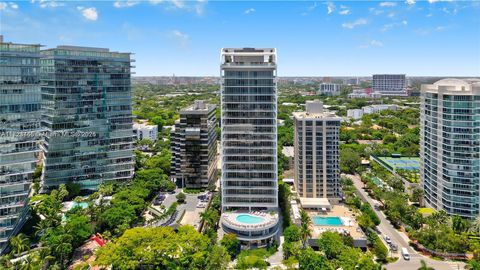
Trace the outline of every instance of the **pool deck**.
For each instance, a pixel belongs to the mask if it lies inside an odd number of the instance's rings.
[[[222,214],[222,218],[224,222],[237,228],[244,229],[261,229],[271,227],[277,224],[279,218],[277,213],[273,213],[273,214],[261,211],[253,211],[245,212],[239,211],[237,212],[227,212]],[[237,217],[240,215],[250,215],[256,217],[264,219],[260,222],[251,224],[238,221]]]
[[[312,238],[317,239],[325,231],[332,231],[341,232],[346,231],[355,239],[365,238],[365,236],[358,225],[355,219],[354,213],[345,206],[340,204],[338,205],[334,205],[332,209],[325,213],[316,211],[306,210],[310,217],[313,218],[314,216],[327,217],[339,217],[344,225],[338,226],[316,225],[312,224]]]

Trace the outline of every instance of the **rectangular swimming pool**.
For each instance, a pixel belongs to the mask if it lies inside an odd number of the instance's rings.
[[[328,217],[314,216],[312,220],[313,220],[313,224],[319,226],[343,226],[343,224],[342,220],[338,217]]]

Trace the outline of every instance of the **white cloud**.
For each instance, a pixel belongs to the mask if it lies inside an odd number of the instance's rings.
[[[417,2],[414,0],[406,0],[405,3],[409,5],[413,5]]]
[[[429,3],[433,3],[438,2],[438,0],[428,0]]]
[[[350,10],[349,9],[346,9],[339,11],[339,14],[342,15],[346,15],[350,14]]]
[[[245,9],[244,14],[248,14],[252,13],[256,11],[254,8],[251,8],[246,10]]]
[[[387,16],[390,18],[394,18],[395,17],[395,13],[394,12],[390,12]]]
[[[380,14],[384,13],[384,11],[379,9],[373,8],[369,8],[369,10],[372,14],[376,15],[380,15]]]
[[[326,5],[327,3],[327,14],[329,14],[333,13],[335,9],[335,5],[331,2],[327,2]]]
[[[114,2],[113,6],[117,8],[127,8],[132,7],[140,3],[139,1],[129,0],[118,0]]]
[[[17,10],[19,8],[18,4],[17,4],[13,2],[0,2],[0,11],[4,10],[5,11],[10,11]]]
[[[379,5],[382,7],[393,7],[397,5],[397,3],[393,2],[381,2]]]
[[[98,18],[98,13],[95,7],[86,8],[81,6],[77,6],[77,8],[81,13],[84,18],[91,21],[96,21]]]
[[[189,36],[187,34],[180,32],[182,31],[176,30],[172,30],[170,35],[173,39],[177,41],[182,48],[186,48],[187,47],[190,40]]]
[[[367,20],[362,18],[360,18],[355,21],[347,23],[343,23],[342,26],[344,28],[348,29],[352,29],[358,26],[364,25],[367,24]]]
[[[180,8],[180,9],[185,7],[185,2],[182,0],[171,0],[171,2],[176,8]]]
[[[379,41],[375,40],[371,40],[370,43],[371,47],[372,46],[382,47],[383,45],[383,43]]]
[[[364,48],[365,50],[365,48],[374,47],[383,47],[383,42],[376,40],[370,40],[367,44],[361,45],[360,48]]]
[[[382,27],[381,31],[385,32],[386,31],[390,30],[395,27],[405,26],[408,25],[408,21],[404,20],[400,22],[386,24]]]
[[[54,0],[31,0],[31,2],[32,4],[38,2],[40,7],[43,8],[54,8],[66,5],[64,3],[60,3]]]
[[[162,0],[149,0],[149,3],[153,5],[156,5],[161,3],[165,1]]]

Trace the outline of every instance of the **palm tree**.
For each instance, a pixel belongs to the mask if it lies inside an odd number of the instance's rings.
[[[471,226],[469,230],[469,231],[480,235],[480,214],[479,217],[478,215],[474,221],[473,221]]]
[[[29,239],[23,234],[21,233],[16,236],[15,236],[10,239],[10,243],[14,254],[19,254],[29,250],[30,248],[30,243]]]
[[[434,268],[427,266],[426,262],[423,260],[421,260],[421,267],[417,269],[420,270],[435,270]]]
[[[306,248],[308,238],[311,237],[311,231],[310,226],[311,228],[312,223],[311,219],[305,210],[301,209],[300,214],[301,227],[300,229],[302,240],[303,248]]]
[[[41,262],[39,258],[34,254],[29,256],[28,256],[21,260],[22,262],[19,268],[21,270],[37,270],[41,269]]]

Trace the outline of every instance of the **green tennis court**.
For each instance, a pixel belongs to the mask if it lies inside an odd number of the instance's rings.
[[[399,169],[407,170],[416,171],[420,169],[420,158],[416,157],[375,157],[379,160],[388,166],[395,171]]]

